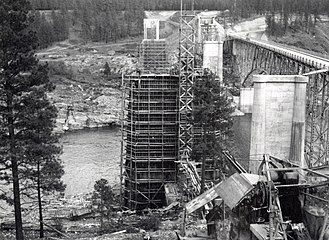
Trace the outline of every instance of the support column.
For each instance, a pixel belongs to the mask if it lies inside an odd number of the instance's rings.
[[[266,108],[266,82],[254,84],[254,91],[253,110],[251,126],[251,138],[250,145],[249,168],[249,172],[257,174],[258,165],[262,159],[262,154],[266,153],[265,148],[265,141],[266,137],[265,130],[265,125],[266,120],[265,116]]]
[[[254,93],[254,89],[252,88],[240,88],[240,94],[239,105],[239,109],[244,113],[252,113],[253,103]]]
[[[158,19],[144,19],[144,39],[154,39],[159,40],[160,34],[160,20]],[[150,31],[150,36],[149,33],[149,29]]]
[[[291,160],[300,165],[304,166],[304,151],[305,129],[306,87],[308,77],[289,75],[255,75],[253,79],[254,85],[254,101],[252,118],[250,156],[249,169],[251,173],[256,173],[263,154],[269,154],[278,158]]]
[[[223,42],[219,41],[204,41],[203,60],[203,68],[207,68],[214,72],[219,79],[221,83],[223,79]]]
[[[292,131],[291,138],[291,145],[290,150],[289,159],[302,167],[306,167],[304,156],[305,140],[305,133],[306,111],[306,90],[307,86],[306,82],[301,82],[295,85],[294,107],[293,110]]]
[[[232,55],[235,56],[237,55],[238,51],[237,43],[238,45],[237,41],[234,41],[233,39],[232,48]]]
[[[160,24],[159,19],[156,23],[156,40],[159,40],[160,38]]]

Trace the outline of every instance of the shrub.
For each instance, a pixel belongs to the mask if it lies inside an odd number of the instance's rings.
[[[64,61],[50,61],[48,62],[49,74],[52,75],[64,76],[66,77],[70,79],[71,79],[74,77],[74,73],[72,69],[70,69],[65,65]]]
[[[160,223],[160,219],[157,217],[155,216],[151,216],[145,219],[140,220],[138,224],[137,223],[137,227],[141,228],[145,230],[151,230],[155,231],[159,229]]]

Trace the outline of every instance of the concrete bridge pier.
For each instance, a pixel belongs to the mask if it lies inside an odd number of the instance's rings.
[[[218,77],[220,82],[222,82],[223,78],[223,42],[221,41],[204,41],[203,44],[203,68],[207,68],[211,70]]]
[[[289,159],[302,167],[306,167],[304,156],[305,142],[305,135],[306,129],[305,131],[306,119],[306,91],[308,78],[304,77],[300,77],[295,80],[300,80],[295,83],[295,89],[294,100],[293,113],[292,126],[291,139]]]
[[[253,103],[254,94],[254,90],[251,86],[250,88],[240,88],[239,108],[243,113],[252,113]]]
[[[295,75],[255,75],[253,79],[254,85],[254,93],[251,130],[250,156],[249,169],[250,173],[257,173],[258,167],[262,159],[262,155],[266,153],[279,158],[293,160],[296,164],[304,166],[305,117],[306,101],[306,86],[308,81],[307,77]]]

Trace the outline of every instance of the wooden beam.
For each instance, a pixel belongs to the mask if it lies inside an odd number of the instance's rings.
[[[232,209],[243,200],[243,199],[253,188],[262,177],[263,176],[252,174],[243,173],[241,174],[235,173],[227,179],[219,183],[202,194],[192,200],[186,204],[185,207],[188,215],[213,200],[217,197],[221,197],[225,201],[226,205]]]
[[[285,171],[300,170],[304,170],[302,168],[296,167],[292,167],[290,168],[270,168],[267,170],[272,171]]]
[[[313,71],[306,73],[303,74],[303,76],[308,76],[317,74],[322,73],[329,72],[329,69],[322,69],[314,71]]]
[[[304,192],[300,193],[303,194],[304,194],[304,195],[318,200],[324,202],[329,203],[329,201],[325,199],[312,195]]]
[[[69,239],[71,238],[67,235],[61,232],[55,228],[49,225],[42,221],[42,223],[46,226],[59,234],[68,239]]]

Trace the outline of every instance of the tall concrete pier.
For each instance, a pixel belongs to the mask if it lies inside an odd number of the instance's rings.
[[[160,38],[160,20],[158,19],[144,19],[144,39],[152,39],[159,40]]]
[[[251,138],[250,155],[249,172],[256,173],[263,154],[269,154],[278,158],[291,160],[300,165],[304,166],[304,152],[305,130],[306,89],[307,77],[292,75],[255,75],[253,80],[254,84],[254,95],[252,119],[251,130]]]
[[[222,83],[223,77],[223,42],[219,41],[204,41],[203,46],[203,68],[207,68],[211,70],[214,73],[216,73],[216,75]]]
[[[252,113],[253,103],[254,92],[254,88],[250,88],[252,87],[248,88],[240,88],[240,94],[239,105],[239,109],[244,113]]]
[[[207,68],[217,75],[216,76],[221,83],[223,80],[223,43],[225,39],[226,35],[225,30],[216,20],[217,12],[208,12],[199,14],[197,22],[198,26],[196,39],[198,43],[203,45],[203,68]]]

